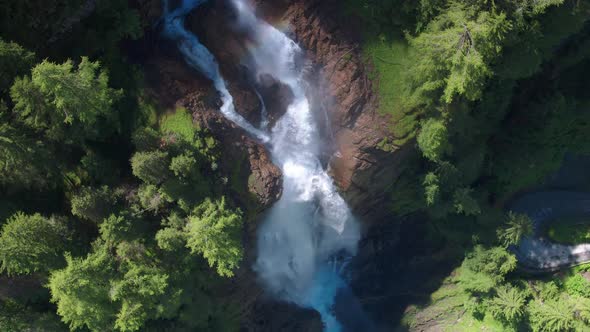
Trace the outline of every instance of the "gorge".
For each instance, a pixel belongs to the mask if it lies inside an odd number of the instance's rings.
[[[233,111],[233,102],[213,56],[196,38],[183,28],[184,17],[202,2],[184,0],[177,9],[169,9],[169,4],[165,2],[164,32],[167,37],[176,40],[187,63],[211,80],[222,97],[221,113],[264,143],[268,142],[274,163],[280,166],[283,174],[283,195],[265,215],[262,226],[258,232],[258,256],[254,268],[269,291],[280,299],[317,310],[321,315],[327,331],[340,331],[341,327],[333,313],[334,301],[339,290],[347,287],[345,279],[346,263],[350,255],[355,255],[360,235],[360,229],[350,210],[337,191],[320,160],[320,151],[329,145],[325,140],[330,138],[322,137],[315,121],[319,114],[313,114],[306,90],[313,88],[313,84],[305,81],[302,65],[305,61],[303,53],[297,44],[281,32],[256,17],[250,5],[240,0],[232,1],[237,18],[236,28],[244,32],[250,43],[248,57],[245,61],[253,81],[258,83],[265,74],[290,88],[294,99],[272,128],[268,139],[263,124],[257,129]],[[369,320],[361,313],[355,313],[361,321],[354,322],[357,328],[362,328]],[[263,104],[260,112],[276,112],[268,109]]]

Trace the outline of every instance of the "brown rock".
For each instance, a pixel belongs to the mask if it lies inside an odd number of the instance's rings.
[[[354,29],[354,22],[338,22],[333,10],[342,4],[336,0],[256,0],[257,12],[269,22],[279,24],[288,22],[291,34],[306,52],[307,57],[312,65],[305,67],[306,74],[315,85],[308,90],[319,123],[323,124],[322,133],[325,137],[326,145],[330,149],[329,139],[333,137],[332,148],[328,153],[329,165],[335,182],[348,202],[358,215],[373,219],[380,217],[369,212],[386,212],[387,209],[375,208],[391,201],[389,192],[400,175],[403,163],[412,150],[411,146],[391,146],[386,150],[378,148],[384,141],[390,142],[395,141],[388,128],[392,121],[377,111],[378,99],[367,75],[370,70],[362,59],[358,45],[358,29]],[[231,81],[241,80],[244,73],[238,64],[246,57],[247,34],[243,36],[231,29],[232,20],[223,4],[219,3],[206,13],[197,14],[190,25],[196,28],[200,21],[206,28],[200,36],[209,49],[215,54],[225,78]],[[256,87],[264,100],[271,125],[283,115],[292,99],[292,92],[269,75],[251,79],[259,82]],[[257,126],[259,113],[241,108],[239,104],[248,102],[236,102],[238,111]],[[325,124],[324,112],[332,122]]]
[[[282,192],[281,172],[270,160],[266,150],[259,145],[254,145],[249,148],[249,160],[252,173],[248,178],[248,189],[258,197],[258,201],[264,206],[269,206],[278,200]]]
[[[200,74],[186,66],[180,55],[167,45],[159,43],[164,50],[150,48],[144,64],[148,86],[147,93],[163,107],[171,109],[181,105],[192,112],[194,120],[201,128],[206,129],[219,141],[223,159],[219,164],[222,171],[238,181],[238,188],[233,188],[236,193],[235,198],[251,217],[256,211],[270,206],[280,197],[282,188],[282,173],[273,163],[265,147],[254,140],[234,124],[223,117],[219,110],[220,100],[211,83]],[[299,308],[292,304],[278,303],[266,296],[251,267],[256,257],[255,246],[257,222],[250,222],[244,238],[245,244],[245,259],[235,277],[219,284],[219,289],[212,290],[220,300],[239,310],[240,330],[245,331],[322,331],[322,325],[319,315],[312,310]],[[198,11],[206,20],[198,23],[198,12],[194,19],[187,19],[187,24],[196,30],[206,28],[204,37],[203,30],[198,31],[202,41],[211,49],[220,62],[220,67],[228,83],[228,88],[234,97],[236,110],[256,126],[260,109],[258,98],[246,80],[241,75],[239,66],[240,46],[225,36],[223,28],[216,28],[222,24],[208,21],[219,17],[214,8],[206,11]],[[211,45],[211,40],[217,40],[219,44]],[[272,84],[270,88],[283,89]],[[256,202],[256,206],[252,207],[251,201]]]
[[[203,110],[201,96],[192,96],[183,101],[184,105],[193,112],[195,122],[212,133],[220,143],[222,156],[226,158],[222,166],[226,173],[239,178],[244,185],[244,192],[248,191],[258,204],[263,208],[269,207],[280,198],[282,191],[282,174],[279,168],[273,164],[265,147],[252,139],[240,128],[228,120],[216,109]],[[235,198],[248,206],[245,198],[239,195]]]
[[[148,26],[155,24],[156,21],[159,20],[162,15],[163,11],[163,4],[161,0],[133,0],[129,2],[133,7],[137,9],[141,20],[143,22]]]
[[[200,34],[202,41],[215,56],[225,79],[232,83],[228,87],[236,102],[236,111],[258,128],[261,122],[261,106],[260,101],[254,89],[258,91],[266,109],[270,128],[283,116],[293,99],[293,93],[288,86],[278,81],[270,75],[266,74],[255,77],[241,63],[247,56],[248,52],[245,46],[249,44],[250,34],[232,28],[234,18],[230,16],[231,10],[221,2],[215,4],[212,9],[206,12],[196,13],[190,17],[189,24],[193,30],[198,31],[201,24],[208,27]]]
[[[228,89],[234,99],[235,110],[254,126],[259,127],[262,118],[261,114],[262,104],[251,85],[241,80],[231,82],[228,86]]]

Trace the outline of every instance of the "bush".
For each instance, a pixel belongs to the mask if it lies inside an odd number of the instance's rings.
[[[169,157],[166,152],[156,151],[151,152],[139,152],[134,155],[131,160],[132,171],[134,175],[146,183],[156,185],[160,184],[168,178],[170,173],[169,168]]]
[[[461,266],[460,272],[458,279],[460,286],[469,293],[487,293],[494,288],[505,281],[506,275],[514,270],[517,262],[515,256],[510,253],[505,249],[501,247],[496,247],[489,249],[485,249],[480,246],[476,246],[474,251],[468,254]]]
[[[133,134],[132,141],[138,151],[142,152],[155,150],[159,148],[161,140],[161,138],[158,132],[151,128],[144,128],[139,129]]]

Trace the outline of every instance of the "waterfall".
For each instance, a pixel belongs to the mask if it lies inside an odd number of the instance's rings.
[[[197,37],[184,27],[184,23],[186,15],[199,6],[208,0],[182,0],[181,5],[177,8],[171,11],[169,8],[168,0],[164,0],[163,31],[164,35],[169,39],[175,41],[186,62],[196,70],[212,81],[216,89],[220,94],[222,102],[220,110],[224,116],[260,140],[265,143],[269,141],[268,135],[256,128],[247,121],[239,114],[235,110],[233,103],[233,98],[227,88],[224,80],[220,73],[219,66],[214,56],[205,46],[201,44]]]
[[[184,0],[179,8],[164,13],[165,35],[176,42],[187,63],[213,81],[224,102],[221,112],[229,119],[263,141],[268,141],[273,162],[281,168],[284,176],[282,197],[268,212],[258,234],[257,257],[254,267],[266,289],[276,297],[319,312],[327,331],[338,331],[343,329],[334,312],[335,299],[341,290],[346,290],[345,294],[352,294],[342,274],[345,263],[336,264],[355,254],[360,236],[359,226],[347,205],[336,189],[320,160],[321,151],[324,144],[306,93],[307,83],[300,65],[303,53],[300,47],[282,32],[256,17],[251,7],[242,0],[230,0],[237,14],[236,28],[249,35],[248,54],[248,68],[255,79],[268,74],[291,89],[294,97],[286,112],[268,133],[255,128],[234,111],[232,98],[221,77],[215,57],[194,36],[184,28],[184,16],[206,0]]]
[[[265,103],[262,97],[259,92],[256,89],[255,92],[261,104],[261,115],[260,126],[261,130],[265,130],[268,129],[269,123],[268,114]]]
[[[258,257],[254,267],[266,287],[274,294],[284,300],[293,302],[301,306],[315,309],[320,313],[327,331],[338,331],[341,327],[333,313],[334,300],[339,289],[347,287],[339,269],[330,268],[330,262],[334,257],[354,255],[360,235],[359,227],[346,203],[338,193],[331,179],[322,165],[319,158],[323,144],[306,91],[308,84],[305,80],[301,66],[303,53],[299,46],[282,32],[256,17],[251,7],[242,0],[231,0],[237,13],[237,28],[249,34],[248,38],[253,45],[248,48],[251,68],[255,77],[269,75],[292,89],[294,98],[285,115],[276,123],[271,133],[271,153],[274,161],[282,170],[284,175],[283,196],[271,209],[265,219],[258,236]]]

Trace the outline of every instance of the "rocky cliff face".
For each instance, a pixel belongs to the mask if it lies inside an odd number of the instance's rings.
[[[260,10],[270,21],[286,23],[297,41],[307,52],[308,58],[312,60],[314,74],[318,79],[318,87],[315,87],[316,96],[331,121],[331,132],[335,146],[329,159],[329,163],[334,180],[355,212],[366,220],[376,220],[382,216],[374,211],[384,212],[383,206],[388,206],[391,199],[387,193],[400,175],[401,164],[407,157],[411,149],[398,147],[386,151],[378,147],[385,140],[392,141],[387,125],[390,121],[383,115],[377,112],[378,100],[373,91],[372,82],[367,78],[370,70],[363,59],[359,48],[358,30],[354,30],[355,24],[341,21],[333,9],[342,7],[338,0],[284,0],[280,1],[258,0]]]
[[[310,74],[317,78],[318,86],[311,90],[313,97],[328,115],[331,127],[326,136],[332,135],[334,145],[329,157],[329,166],[333,177],[344,197],[367,227],[357,254],[352,263],[351,286],[365,309],[383,330],[394,330],[400,317],[396,313],[402,312],[408,303],[415,301],[414,294],[407,293],[407,289],[421,289],[428,278],[434,275],[442,263],[437,256],[438,246],[425,246],[421,240],[425,233],[422,219],[418,216],[394,222],[376,222],[389,219],[388,208],[393,200],[388,191],[397,183],[403,169],[403,163],[411,157],[415,149],[410,145],[385,150],[378,147],[385,141],[393,141],[387,126],[392,121],[377,111],[379,101],[368,75],[371,70],[362,58],[357,27],[353,22],[341,21],[333,10],[342,6],[339,0],[258,0],[260,12],[271,22],[278,26],[288,26],[294,39],[307,51],[307,57],[314,63]]]

